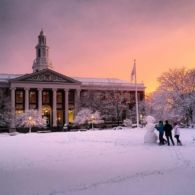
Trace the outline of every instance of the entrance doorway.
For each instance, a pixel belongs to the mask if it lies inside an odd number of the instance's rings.
[[[52,114],[51,110],[51,106],[47,105],[43,105],[42,108],[42,116],[46,118],[46,122],[48,128],[49,127],[52,125],[52,116],[51,112]]]

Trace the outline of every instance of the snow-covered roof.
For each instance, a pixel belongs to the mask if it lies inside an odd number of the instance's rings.
[[[104,88],[108,90],[113,90],[113,88],[119,90],[126,90],[124,89],[130,90],[130,89],[134,90],[135,88],[135,84],[127,81],[115,78],[90,78],[74,77],[74,79],[78,80],[82,83],[82,87],[85,89],[93,88],[93,87],[101,89]],[[144,84],[142,83],[138,83],[137,86],[139,90],[144,90]]]
[[[90,78],[78,77],[74,77],[74,79],[81,81],[83,83],[118,83],[116,84],[123,83],[129,83],[126,81],[114,78]]]
[[[111,86],[116,87],[127,88],[132,88],[132,90],[135,86],[135,84],[127,81],[115,78],[94,78],[76,77],[72,77],[72,78],[81,82],[83,87],[85,88],[94,87],[96,86],[100,88],[103,87],[107,87]],[[0,74],[0,83],[8,83],[9,80],[12,79],[22,76],[24,74]],[[144,90],[144,84],[142,83],[138,83],[137,85],[138,89]]]
[[[8,82],[8,80],[16,78],[20,76],[22,76],[22,74],[9,74],[3,73],[5,74],[0,74],[0,82]]]

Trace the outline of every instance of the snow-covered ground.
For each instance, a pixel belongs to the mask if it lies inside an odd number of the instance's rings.
[[[22,134],[18,134],[14,137],[7,134],[0,134],[0,195],[185,195],[195,195],[195,129],[181,129],[181,139],[184,146],[160,146],[157,144],[144,144],[144,139],[145,129],[124,129],[122,130],[94,130],[78,132],[40,133]]]

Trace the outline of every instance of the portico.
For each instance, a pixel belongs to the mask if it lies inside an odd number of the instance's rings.
[[[60,74],[52,70],[49,69],[45,69],[38,72],[35,72],[31,74],[24,75],[15,79],[10,80],[11,98],[11,112],[14,113],[12,117],[12,128],[15,128],[14,115],[23,112],[30,109],[37,109],[41,115],[47,118],[48,126],[56,127],[57,126],[61,126],[66,123],[72,122],[74,116],[78,110],[80,98],[81,83],[78,81],[68,77]]]

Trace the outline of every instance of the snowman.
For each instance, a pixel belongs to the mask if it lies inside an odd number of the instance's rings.
[[[154,133],[155,129],[155,118],[151,116],[148,116],[145,118],[146,122],[147,123],[145,129],[146,127],[146,132],[144,136],[144,143],[156,143],[157,141],[157,135]]]

